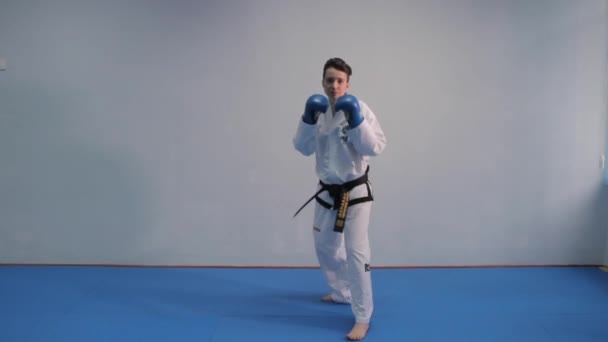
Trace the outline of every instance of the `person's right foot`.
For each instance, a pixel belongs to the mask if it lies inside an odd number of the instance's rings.
[[[356,323],[349,334],[346,335],[347,339],[355,341],[358,341],[364,339],[369,329],[369,324],[361,323]]]

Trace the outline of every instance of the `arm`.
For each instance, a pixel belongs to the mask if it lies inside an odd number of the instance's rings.
[[[376,156],[382,153],[386,146],[387,141],[383,131],[375,115],[365,103],[361,103],[364,120],[356,127],[347,131],[347,135],[349,140],[353,146],[360,154],[370,156]]]
[[[315,94],[315,95],[310,96],[306,102],[304,112],[300,121],[298,127],[295,137],[293,139],[294,148],[304,155],[308,156],[314,153],[316,146],[315,139],[316,123],[320,114],[325,112],[329,105],[328,99],[322,95]]]
[[[299,120],[298,128],[295,135],[293,139],[293,144],[295,149],[301,153],[306,156],[312,155],[316,148],[315,133],[316,129],[316,125],[307,124],[303,120]]]
[[[344,113],[350,128],[347,132],[349,140],[355,149],[362,155],[373,156],[379,155],[384,149],[386,145],[386,139],[382,129],[375,115],[369,107],[364,102],[360,101],[355,97],[351,95],[344,95],[336,101],[336,110],[342,110]]]

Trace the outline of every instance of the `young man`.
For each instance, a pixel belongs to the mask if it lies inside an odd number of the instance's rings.
[[[321,299],[326,302],[351,304],[356,323],[346,337],[351,340],[360,340],[366,337],[373,309],[372,286],[370,270],[370,249],[368,237],[368,228],[373,197],[368,175],[368,158],[381,154],[386,145],[386,138],[375,115],[366,103],[347,93],[352,69],[345,61],[339,58],[330,58],[324,66],[322,84],[326,97],[322,95],[313,95],[308,98],[293,141],[295,149],[306,156],[316,154],[316,173],[320,180],[317,193],[311,199],[316,199],[313,229],[316,255],[332,292]]]

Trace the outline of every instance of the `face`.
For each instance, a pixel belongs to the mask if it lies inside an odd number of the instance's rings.
[[[325,72],[324,78],[322,81],[322,85],[324,90],[330,101],[335,102],[335,100],[341,96],[345,95],[347,90],[349,86],[348,77],[347,73],[330,67]]]

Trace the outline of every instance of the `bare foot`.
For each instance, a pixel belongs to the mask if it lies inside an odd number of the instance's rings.
[[[350,305],[350,301],[340,301],[333,299],[334,298],[330,295],[326,295],[322,297],[321,296],[321,301],[326,303],[339,304],[343,304]]]
[[[335,303],[335,302],[331,296],[330,294],[326,295],[321,298],[321,301],[325,302],[334,303]]]
[[[361,323],[355,323],[351,331],[346,337],[350,340],[360,340],[364,339],[367,333],[369,328],[369,324]]]

